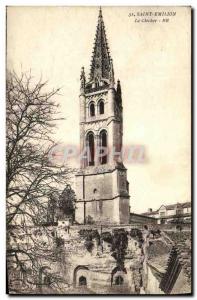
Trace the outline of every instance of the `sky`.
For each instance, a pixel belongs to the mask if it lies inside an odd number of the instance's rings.
[[[182,7],[167,8],[155,7],[151,8],[135,7],[102,7],[103,15],[110,52],[114,64],[115,80],[120,79],[122,88],[123,106],[123,119],[124,125],[123,142],[124,146],[135,145],[142,145],[145,149],[146,160],[142,163],[133,163],[125,162],[130,188],[130,197],[131,212],[144,212],[149,208],[157,209],[163,204],[191,201],[190,186],[190,134],[191,96],[190,83],[191,79],[190,54],[190,9]],[[30,69],[36,83],[42,75],[42,80],[48,80],[49,89],[61,87],[61,95],[55,99],[61,106],[61,112],[65,120],[58,124],[55,138],[60,142],[67,144],[79,145],[79,106],[80,70],[84,65],[86,74],[89,74],[91,57],[98,16],[98,7],[8,7],[7,16],[7,68],[15,70],[18,75],[22,71],[27,73]],[[146,17],[137,17],[137,12],[175,11],[176,15],[169,18],[169,22],[162,22],[163,18],[159,18],[160,22],[142,22]],[[135,17],[128,17],[133,13]]]

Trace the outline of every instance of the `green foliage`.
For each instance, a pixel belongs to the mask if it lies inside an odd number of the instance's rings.
[[[73,215],[75,209],[74,206],[75,206],[74,204],[76,200],[76,196],[74,191],[69,184],[67,184],[59,199],[59,206],[60,210],[62,210],[65,215]]]
[[[85,239],[85,243],[84,244],[86,248],[89,252],[91,252],[94,244],[93,244],[92,240],[95,239],[96,239],[99,246],[100,242],[100,236],[97,230],[95,230],[89,229],[91,230],[86,229],[82,229],[79,231],[79,235]]]
[[[114,230],[112,241],[112,256],[116,259],[118,264],[123,264],[124,258],[128,244],[128,236],[127,238],[128,232],[123,229],[117,229],[119,230]]]
[[[94,245],[92,241],[90,240],[86,240],[84,244],[87,250],[90,252],[92,251]]]
[[[89,214],[86,218],[86,224],[94,224],[94,220]]]
[[[132,228],[130,232],[130,236],[133,238],[138,239],[142,239],[142,234],[141,230],[140,230],[136,228]]]
[[[84,238],[88,240],[91,240],[95,238],[96,239],[100,239],[100,236],[97,230],[87,229],[82,229],[79,231],[79,235]]]
[[[64,245],[64,240],[62,238],[58,237],[57,236],[55,241],[56,243],[57,248],[58,247],[60,247]]]
[[[113,241],[112,236],[110,232],[104,232],[101,234],[101,238],[102,240],[112,244],[112,239]]]

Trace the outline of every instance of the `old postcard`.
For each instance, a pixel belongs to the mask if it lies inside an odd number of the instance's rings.
[[[191,7],[165,6],[107,7],[7,6],[7,78],[6,82],[7,122],[7,185],[6,219],[7,223],[7,277],[8,293],[32,295],[48,294],[67,295],[73,294],[126,295],[192,295],[192,250],[191,147]]]

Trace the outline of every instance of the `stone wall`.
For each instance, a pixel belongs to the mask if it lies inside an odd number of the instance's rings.
[[[131,225],[102,225],[68,226],[67,223],[60,222],[58,227],[49,227],[48,233],[50,237],[51,256],[44,253],[40,256],[40,260],[42,267],[38,275],[38,281],[37,290],[29,286],[30,290],[39,293],[48,293],[77,294],[83,293],[88,294],[166,294],[188,293],[191,289],[191,283],[187,280],[186,273],[189,269],[188,262],[188,258],[183,252],[179,253],[178,248],[174,248],[174,243],[165,233],[157,234],[156,236],[148,235],[148,231],[135,228]],[[176,233],[171,233],[172,238],[177,239],[179,246],[184,237],[186,243],[182,250],[189,248],[189,235],[185,231],[182,238],[180,234]],[[45,241],[44,237],[45,231],[31,228],[32,234]],[[58,285],[51,284],[47,284],[47,277],[57,280]],[[180,272],[170,272],[182,263]],[[25,285],[25,277],[23,280],[24,289],[29,287]],[[121,239],[117,238],[120,234],[124,234]],[[173,256],[172,249],[175,249]]]
[[[113,169],[107,172],[101,171],[100,172],[95,170],[94,174],[94,169],[90,168],[90,174],[87,169],[84,174],[76,176],[76,193],[77,199],[75,215],[76,221],[81,224],[85,223],[84,222],[84,209],[85,211],[85,216],[87,219],[89,215],[94,223],[102,222],[103,223],[129,223],[129,198],[128,193],[126,189],[126,170],[124,171],[125,175],[123,179],[119,180],[120,173],[117,169]],[[85,202],[85,209],[84,206],[84,200]],[[124,185],[124,191],[122,190]]]
[[[133,238],[129,237],[127,250],[125,255],[124,264],[122,267],[117,264],[117,260],[112,255],[112,245],[104,240],[101,247],[94,238],[92,241],[93,247],[88,251],[85,245],[86,241],[85,238],[79,235],[79,226],[78,228],[78,232],[72,228],[69,231],[70,238],[64,241],[64,261],[65,267],[64,276],[67,281],[65,287],[65,293],[75,293],[75,288],[81,287],[80,282],[86,282],[86,287],[90,293],[109,294],[123,293],[136,294],[140,292],[141,276],[142,265],[140,244]]]
[[[153,269],[149,266],[147,266],[147,279],[146,294],[156,294],[161,295],[159,294],[164,294],[164,293],[160,288],[160,280],[158,280],[158,279],[155,275]]]
[[[133,224],[131,223],[140,224],[144,224],[148,225],[152,224],[153,225],[157,224],[157,219],[155,218],[142,215],[133,213],[130,213],[130,223]]]

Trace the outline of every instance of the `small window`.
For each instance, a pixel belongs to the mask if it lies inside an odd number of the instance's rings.
[[[95,107],[94,103],[91,103],[90,106],[90,114],[91,118],[93,116],[95,116]]]
[[[82,276],[79,278],[79,286],[86,286],[87,284],[87,282],[86,277]]]
[[[99,104],[99,114],[104,114],[104,103],[102,100]]]

